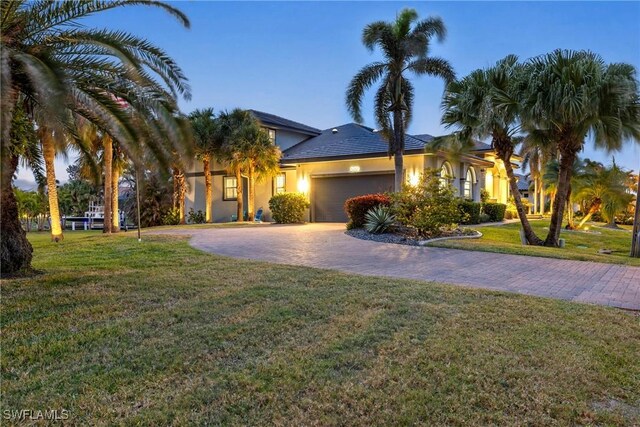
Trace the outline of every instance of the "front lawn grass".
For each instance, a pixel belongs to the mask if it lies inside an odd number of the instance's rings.
[[[510,224],[475,228],[484,235],[479,239],[457,240],[449,240],[433,242],[429,246],[514,254],[576,260],[593,261],[607,263],[640,266],[640,258],[633,258],[629,256],[631,244],[630,226],[623,226],[625,230],[613,230],[589,223],[589,230],[601,234],[570,231],[562,230],[561,235],[566,241],[566,248],[553,248],[534,246],[522,246],[519,234],[520,222]],[[535,220],[530,222],[539,238],[544,239],[548,232],[549,220]],[[612,254],[599,254],[597,251],[604,248],[613,250]]]
[[[2,281],[1,340],[2,409],[69,409],[71,425],[190,425],[410,425],[566,425],[577,424],[632,425],[640,423],[640,323],[634,314],[610,308],[406,280],[358,276],[301,267],[290,267],[209,255],[190,248],[184,236],[146,236],[139,244],[133,232],[107,237],[93,233],[67,233],[62,243],[52,244],[46,234],[30,235],[35,248],[34,267],[45,272],[36,277]]]

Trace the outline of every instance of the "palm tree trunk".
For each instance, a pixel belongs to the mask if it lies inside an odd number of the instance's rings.
[[[174,180],[174,204],[179,210],[180,224],[186,224],[185,209],[185,201],[186,185],[184,172],[180,169],[176,167],[173,168]]]
[[[517,178],[516,178],[510,161],[512,148],[508,149],[497,149],[496,152],[503,162],[505,167],[512,196],[513,196],[517,211],[525,237],[529,245],[542,245],[543,241],[535,234],[527,217],[527,213],[522,202],[522,198],[517,185]],[[506,143],[511,147],[511,142]]]
[[[57,190],[54,161],[55,159],[55,149],[52,135],[50,131],[45,128],[41,128],[41,137],[43,149],[43,156],[45,161],[46,177],[48,193],[48,197],[51,225],[51,240],[57,242],[63,240],[64,237],[61,225],[61,218],[59,208]]]
[[[205,221],[208,223],[214,222],[212,220],[212,203],[213,199],[212,188],[212,180],[210,166],[210,156],[203,156],[203,164],[205,184]]]
[[[112,214],[113,219],[112,224],[112,232],[115,233],[119,232],[120,228],[119,203],[118,199],[119,197],[119,188],[118,186],[119,182],[120,172],[118,167],[114,167],[112,171],[112,194],[111,198]]]
[[[577,226],[578,229],[582,228],[583,226],[601,206],[601,203],[593,203],[585,216],[580,222]]]
[[[402,111],[393,111],[393,119],[394,123],[393,136],[393,141],[390,141],[391,145],[391,150],[394,157],[395,176],[394,177],[394,191],[399,192],[402,190],[404,178],[403,156],[404,140],[404,128],[403,124]]]
[[[110,234],[112,230],[113,219],[112,208],[112,193],[113,149],[113,143],[112,138],[106,134],[102,138],[104,151],[104,210],[103,229],[103,233]]]
[[[0,234],[2,237],[0,240],[0,277],[17,272],[21,270],[27,270],[31,268],[32,254],[33,250],[20,223],[18,212],[18,208],[12,185],[12,179],[18,165],[19,160],[18,156],[9,154],[8,150],[3,141],[1,166],[1,175],[0,179],[1,191],[0,216]]]
[[[571,187],[569,187],[569,193],[568,193],[566,201],[567,205],[567,229],[574,230],[576,229],[574,221],[573,208],[573,204],[571,201]]]
[[[237,183],[236,191],[237,193],[237,222],[244,222],[244,217],[243,192],[243,188],[241,171],[240,167],[236,167],[235,172]]]
[[[248,221],[254,221],[255,203],[255,166],[252,164],[249,165],[248,176],[249,185],[248,190],[248,205],[247,209],[248,213],[247,212]]]
[[[570,189],[570,185],[573,165],[577,154],[574,150],[568,149],[560,157],[558,182],[555,196],[553,202],[553,207],[551,215],[551,220],[548,234],[545,241],[545,246],[558,247],[559,243],[558,241],[562,225],[564,211],[566,202]]]

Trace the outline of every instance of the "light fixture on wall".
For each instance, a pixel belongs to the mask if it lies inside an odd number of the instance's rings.
[[[299,192],[304,194],[308,194],[309,190],[309,182],[306,177],[302,176],[298,181],[297,186]]]
[[[407,180],[409,185],[414,187],[418,185],[420,181],[420,172],[416,170],[414,170],[408,173],[408,180]]]
[[[353,165],[349,167],[349,172],[352,173],[359,173],[361,170],[360,166],[356,165]]]

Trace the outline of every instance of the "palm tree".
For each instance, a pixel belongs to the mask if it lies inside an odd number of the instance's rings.
[[[634,66],[618,63],[607,65],[601,57],[589,51],[554,50],[554,52],[531,59],[525,66],[526,79],[523,79],[521,88],[522,98],[521,118],[525,129],[529,131],[538,131],[547,134],[559,153],[559,177],[549,231],[545,242],[546,246],[557,246],[571,180],[571,173],[575,159],[583,147],[587,136],[592,134],[596,147],[610,151],[619,150],[627,140],[640,141],[640,96]]]
[[[247,215],[249,221],[253,221],[255,213],[255,187],[256,181],[272,177],[278,173],[281,154],[280,150],[271,140],[267,132],[259,127],[255,122],[255,126],[247,127],[243,136],[244,143],[242,147],[241,155],[245,160],[248,178],[248,200]]]
[[[193,111],[189,116],[196,146],[196,157],[202,161],[205,181],[205,218],[206,222],[213,222],[212,214],[213,190],[211,171],[211,163],[213,156],[220,150],[220,144],[217,129],[217,123],[214,114],[213,108]]]
[[[394,157],[395,169],[395,191],[401,191],[403,180],[403,156],[405,144],[405,131],[411,121],[414,101],[414,87],[405,75],[412,72],[415,76],[428,75],[444,78],[448,83],[456,77],[450,64],[444,59],[428,56],[430,44],[433,37],[440,41],[444,39],[446,32],[445,26],[440,18],[430,18],[419,21],[417,12],[412,9],[403,9],[394,22],[377,21],[366,26],[363,31],[362,42],[371,53],[377,46],[383,51],[384,60],[366,65],[352,78],[346,93],[346,102],[348,110],[356,122],[362,123],[362,102],[365,91],[378,81],[382,81],[376,93],[374,106],[376,122],[389,143],[388,155]]]
[[[511,162],[516,146],[522,140],[517,134],[519,130],[519,107],[515,93],[517,79],[521,70],[516,56],[510,55],[500,61],[493,67],[484,70],[480,69],[473,72],[462,80],[451,82],[447,85],[443,99],[442,106],[444,111],[442,121],[447,127],[455,127],[459,129],[451,135],[435,139],[427,148],[431,150],[456,147],[458,151],[466,151],[473,147],[475,138],[483,139],[490,137],[497,156],[504,164],[509,180],[510,189],[514,200],[525,236],[529,244],[536,245],[542,244],[542,240],[537,237],[527,218],[527,210],[524,206],[517,185],[517,180]]]
[[[244,190],[242,182],[243,174],[248,177],[247,212],[247,219],[253,220],[255,212],[255,185],[257,181],[274,175],[279,171],[280,150],[270,139],[268,133],[262,129],[259,122],[248,110],[235,109],[230,112],[222,111],[217,118],[215,149],[221,162],[226,165],[228,171],[236,177],[237,183],[237,217],[239,222],[244,219],[244,205],[243,198]]]
[[[125,100],[136,110],[151,112],[146,120],[154,138],[144,138],[144,143],[150,147],[162,161],[166,160],[168,146],[182,146],[185,140],[173,114],[177,109],[175,97],[179,94],[189,97],[189,89],[183,72],[167,54],[147,41],[121,31],[95,30],[86,28],[78,24],[77,20],[95,13],[127,5],[147,5],[161,8],[174,16],[187,27],[189,23],[184,14],[168,4],[149,0],[140,0],[103,2],[98,0],[53,2],[31,2],[17,0],[1,3],[0,14],[1,106],[2,146],[0,164],[3,173],[1,226],[2,236],[2,273],[11,273],[30,266],[31,247],[19,225],[11,181],[19,160],[17,142],[10,137],[13,113],[21,102],[34,121],[33,111],[38,111],[38,128],[51,129],[56,137],[78,138],[75,124],[79,116],[101,127],[132,152],[139,149],[142,139],[129,114],[114,100],[114,96]]]
[[[579,200],[573,190],[575,188],[581,188],[593,168],[598,167],[588,159],[582,160],[577,157],[573,164],[571,175],[572,176],[566,201],[567,224],[565,228],[573,230],[577,228],[574,223],[573,218],[573,202]],[[557,158],[546,163],[542,177],[544,184],[544,190],[550,194],[553,199],[558,190],[557,187],[559,176],[559,163]],[[553,212],[553,205],[551,209]]]

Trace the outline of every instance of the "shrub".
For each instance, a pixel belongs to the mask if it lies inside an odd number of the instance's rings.
[[[178,225],[180,222],[180,209],[176,207],[170,209],[164,214],[163,219],[163,224],[166,225]]]
[[[487,189],[482,188],[480,191],[480,195],[481,203],[483,203],[483,204],[488,202],[490,198],[490,195]]]
[[[407,186],[400,192],[392,194],[393,212],[400,223],[407,226],[414,227],[420,235],[432,237],[439,235],[443,231],[451,228],[460,221],[460,212],[458,208],[458,199],[455,194],[455,190],[450,185],[442,186],[440,180],[431,170],[425,172],[419,184],[415,186]]]
[[[305,209],[309,208],[310,204],[305,195],[301,193],[281,193],[273,196],[269,201],[269,205],[273,219],[277,223],[285,224],[292,223],[299,223],[304,222]]]
[[[368,211],[365,217],[365,228],[369,233],[378,234],[386,232],[389,227],[394,223],[395,217],[388,206],[378,205]]]
[[[489,218],[489,222],[499,222],[504,220],[507,205],[499,203],[484,203],[482,207],[484,212]]]
[[[368,211],[375,207],[380,205],[389,206],[391,203],[389,196],[382,194],[370,194],[352,198],[347,200],[344,205],[344,209],[350,220],[347,229],[363,227],[366,221],[365,217]]]
[[[490,222],[490,217],[486,214],[483,212],[482,212],[479,217],[480,223],[483,223]]]
[[[189,212],[188,213],[188,222],[192,224],[200,224],[205,223],[206,219],[205,214],[202,210],[198,210],[196,213],[193,208],[190,208]]]
[[[480,223],[481,204],[473,201],[463,200],[465,201],[460,201],[458,206],[460,213],[460,224],[476,224]]]

